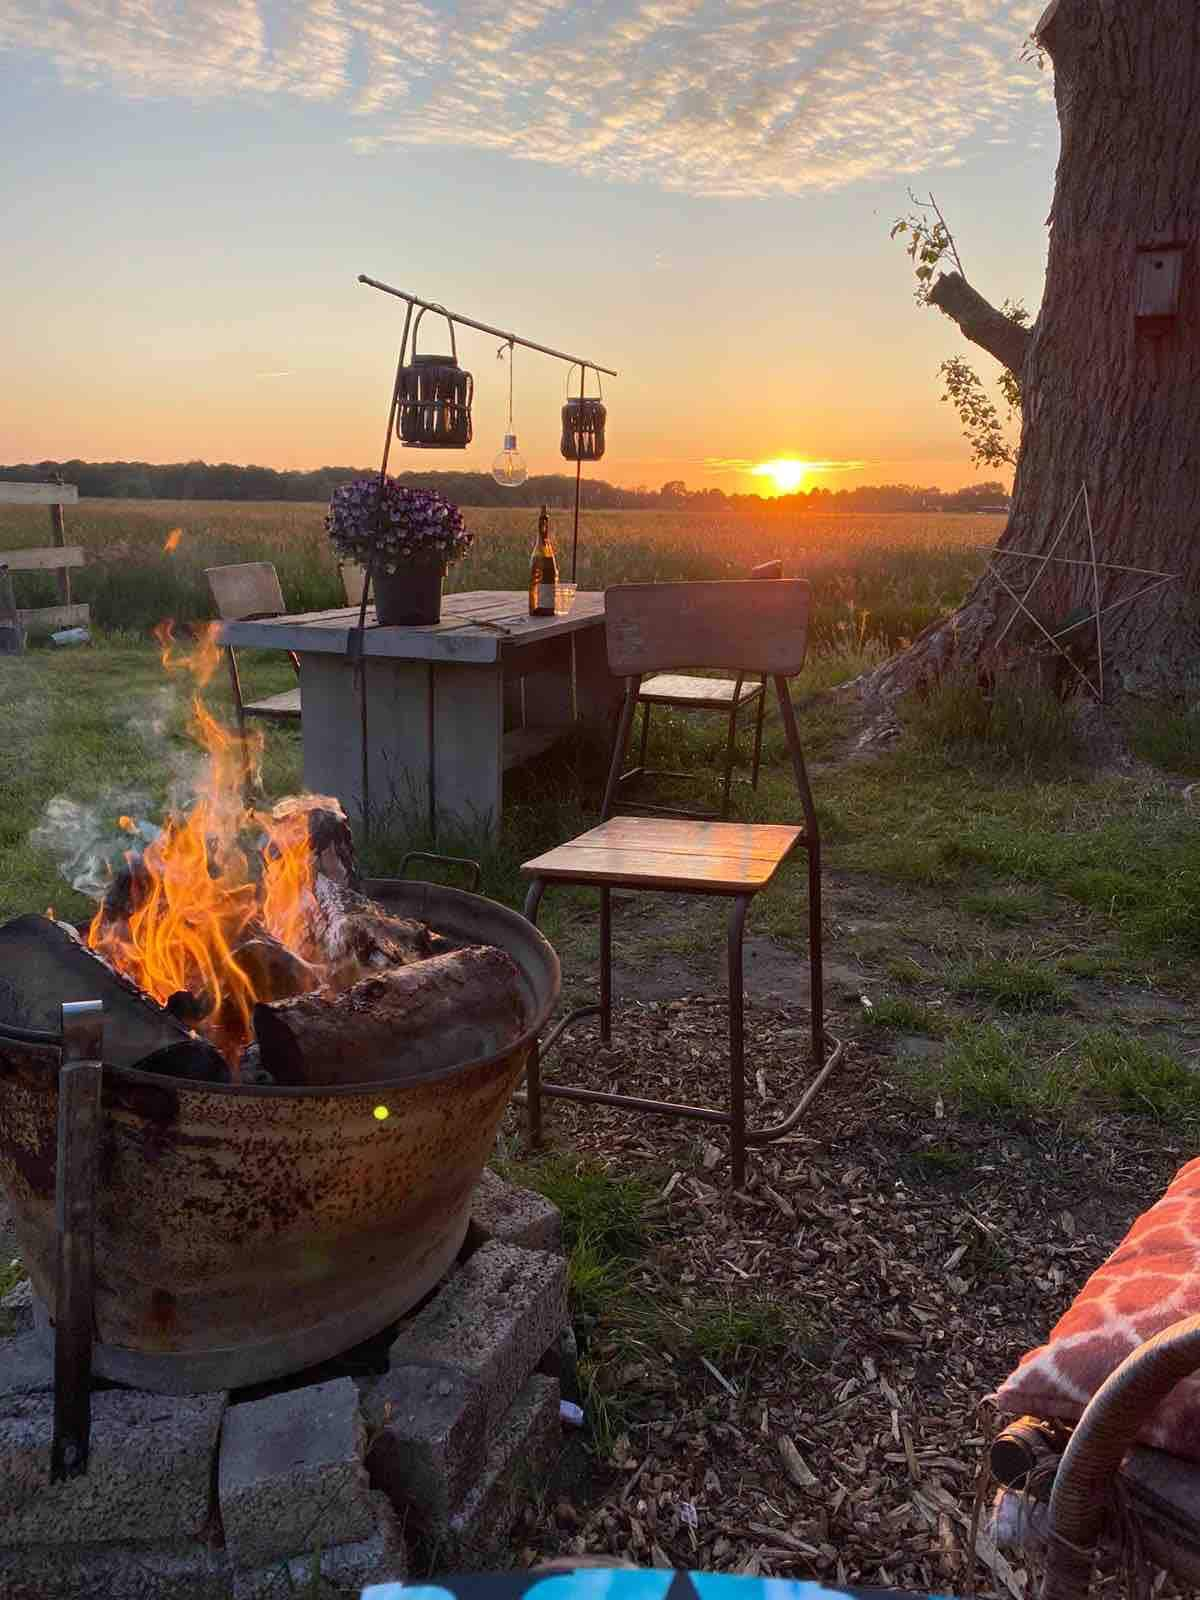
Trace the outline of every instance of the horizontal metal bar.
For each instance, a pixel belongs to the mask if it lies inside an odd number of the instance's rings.
[[[762,1129],[747,1129],[745,1135],[746,1146],[757,1146],[770,1143],[788,1134],[795,1128],[825,1082],[839,1064],[844,1052],[844,1042],[827,1035],[835,1046],[826,1062],[788,1116],[778,1123]]]
[[[542,1095],[585,1102],[596,1103],[642,1111],[648,1113],[702,1121],[728,1126],[732,1120],[730,1113],[707,1107],[697,1107],[682,1103],[657,1101],[634,1096],[624,1095],[543,1082],[540,1089]]]
[[[619,375],[617,371],[543,345],[452,311],[437,303],[426,301],[408,292],[393,287],[361,273],[357,281],[417,306],[437,312],[453,322],[496,337],[507,343],[518,345],[575,365],[614,377]]]

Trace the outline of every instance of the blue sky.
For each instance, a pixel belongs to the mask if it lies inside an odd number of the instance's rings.
[[[946,319],[913,306],[908,262],[887,233],[910,188],[933,191],[952,222],[969,276],[986,295],[1039,301],[1057,137],[1048,76],[1019,57],[1038,5],[991,0],[691,0],[424,4],[413,0],[5,0],[0,13],[0,124],[9,158],[0,172],[7,235],[0,270],[5,311],[0,460],[63,456],[227,459],[290,466],[372,461],[381,447],[400,307],[354,281],[363,272],[621,370],[609,387],[610,448],[601,471],[615,481],[751,487],[731,464],[788,456],[836,464],[813,481],[969,482],[975,476],[952,413],[937,401],[936,365],[962,343]],[[554,468],[563,371],[543,358],[517,351],[515,427],[533,468]],[[490,339],[464,332],[459,357],[477,375],[476,444],[453,463],[486,468],[505,431],[506,372]]]

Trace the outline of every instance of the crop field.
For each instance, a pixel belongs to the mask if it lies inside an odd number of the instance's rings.
[[[809,577],[814,587],[814,640],[826,647],[869,640],[891,648],[961,599],[1002,528],[1002,518],[984,514],[792,515],[767,507],[761,512],[587,512],[581,516],[578,578],[583,587],[600,588],[622,581],[737,577],[759,562],[781,556],[788,575]],[[73,580],[76,596],[91,603],[94,622],[101,628],[142,634],[165,616],[186,622],[212,614],[203,571],[209,566],[257,559],[276,564],[289,610],[304,611],[342,603],[340,584],[323,526],[323,504],[131,500],[84,500],[66,511],[68,542],[83,545],[88,565]],[[524,587],[537,516],[530,508],[466,510],[477,541],[469,558],[449,571],[450,590]],[[0,550],[48,543],[46,508],[0,506]],[[18,574],[18,602],[27,605],[54,603],[53,581],[45,575]],[[571,514],[553,513],[553,535],[565,573],[569,568]]]

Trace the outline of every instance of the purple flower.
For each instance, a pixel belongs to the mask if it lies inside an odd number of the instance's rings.
[[[381,497],[378,477],[359,478],[334,489],[326,516],[326,528],[337,556],[366,566],[374,549],[376,573],[394,574],[410,559],[436,554],[445,563],[461,560],[470,550],[474,536],[465,526],[460,508],[435,491],[404,486],[392,477],[385,480]]]

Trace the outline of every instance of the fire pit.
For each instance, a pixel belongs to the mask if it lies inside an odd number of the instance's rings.
[[[515,970],[518,1031],[495,1050],[465,1018],[463,1060],[432,1068],[407,1061],[399,1038],[393,1059],[372,1058],[356,1075],[343,1065],[338,1082],[306,1085],[204,1082],[142,1070],[132,1062],[171,1045],[172,1032],[185,1034],[166,1013],[150,1014],[136,995],[117,1001],[107,1020],[95,1240],[95,1369],[106,1378],[169,1394],[235,1388],[309,1366],[373,1335],[429,1293],[461,1250],[471,1201],[505,1106],[525,1067],[530,1048],[559,994],[559,963],[550,945],[518,913],[473,894],[424,882],[368,881],[362,887],[385,911],[424,923],[452,947],[491,946],[507,954]],[[59,1050],[52,1037],[60,1002],[95,997],[84,990],[48,992],[42,951],[47,918],[19,918],[0,932],[0,1181],[10,1201],[22,1256],[38,1297],[53,1315],[56,1234],[54,1209]],[[79,961],[99,964],[80,946]]]

